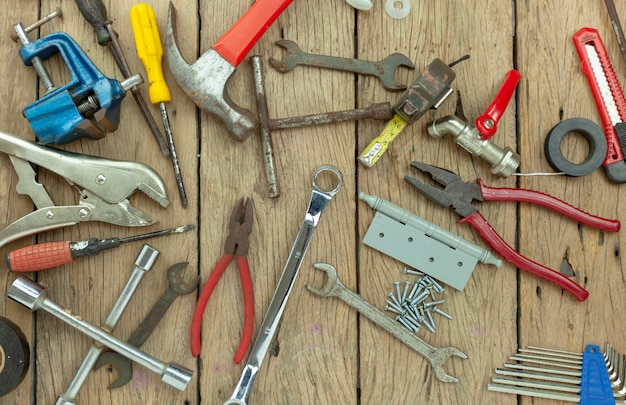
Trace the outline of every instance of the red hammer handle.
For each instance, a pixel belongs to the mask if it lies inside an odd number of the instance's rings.
[[[7,265],[9,269],[14,272],[31,272],[54,268],[72,262],[73,258],[71,254],[70,242],[53,242],[29,246],[12,251],[7,256]]]
[[[523,270],[547,280],[557,285],[572,294],[577,300],[582,302],[587,299],[589,292],[573,281],[560,273],[550,269],[527,258],[516,251],[504,241],[501,237],[489,224],[485,219],[480,212],[476,211],[458,222],[469,222],[478,232],[485,241],[508,262]]]
[[[246,12],[217,42],[212,48],[217,52],[233,66],[236,67],[264,33],[293,0],[257,0]]]

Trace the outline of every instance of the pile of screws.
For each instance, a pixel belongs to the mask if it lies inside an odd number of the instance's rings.
[[[452,319],[453,317],[438,307],[446,301],[438,297],[445,290],[435,279],[418,271],[404,268],[404,273],[417,275],[419,279],[411,286],[411,281],[405,281],[404,289],[401,292],[400,281],[395,282],[395,291],[388,294],[387,304],[385,309],[396,314],[395,319],[413,333],[417,333],[424,326],[434,334],[436,330],[436,326],[434,320],[433,313],[436,313],[448,319]]]

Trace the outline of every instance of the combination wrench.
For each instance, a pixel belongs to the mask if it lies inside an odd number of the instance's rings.
[[[312,187],[313,189],[305,217],[289,255],[277,287],[271,301],[246,365],[231,397],[223,405],[246,405],[254,382],[272,340],[276,332],[289,295],[294,284],[307,250],[322,213],[335,194],[339,191],[343,183],[342,175],[338,169],[332,166],[322,166],[316,170],[313,176]],[[336,177],[336,186],[330,191],[320,188],[317,183],[318,176],[324,173],[333,173]]]
[[[398,91],[406,89],[406,85],[401,83],[396,82],[394,75],[397,68],[403,66],[412,69],[415,67],[411,60],[403,54],[397,53],[392,54],[380,61],[367,61],[363,60],[323,55],[316,55],[307,53],[301,50],[295,42],[287,40],[280,40],[275,42],[275,44],[282,47],[287,51],[282,61],[270,58],[269,63],[277,70],[282,73],[288,72],[298,65],[303,65],[349,72],[366,75],[370,75],[378,77],[384,87],[388,90]]]
[[[435,348],[411,332],[365,300],[361,296],[344,286],[338,277],[335,269],[332,265],[325,263],[317,263],[313,265],[316,269],[324,271],[327,276],[326,282],[322,288],[318,289],[307,285],[307,289],[313,293],[321,297],[337,297],[382,328],[404,343],[412,349],[426,358],[432,366],[438,379],[443,382],[450,383],[459,381],[458,379],[447,374],[443,366],[449,358],[453,356],[457,356],[467,360],[467,355],[457,348],[451,347]]]
[[[169,284],[168,287],[127,341],[133,347],[140,348],[157,326],[173,302],[177,297],[191,293],[196,289],[199,283],[199,276],[195,276],[188,279],[182,278],[183,272],[188,263],[182,262],[173,265],[168,269],[167,276]],[[104,351],[98,358],[92,368],[96,370],[107,364],[111,365],[115,370],[118,378],[110,384],[108,388],[113,389],[122,387],[132,379],[133,373],[131,359],[113,351]]]

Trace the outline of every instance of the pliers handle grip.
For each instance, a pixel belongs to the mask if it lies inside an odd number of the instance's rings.
[[[491,187],[484,184],[481,178],[476,180],[479,186],[482,197],[484,201],[503,201],[524,202],[531,203],[545,207],[564,215],[578,222],[600,229],[612,232],[618,232],[620,229],[620,221],[616,220],[599,217],[579,209],[559,199],[544,193],[536,191],[524,189]]]
[[[572,280],[564,275],[535,262],[520,254],[504,241],[500,235],[495,231],[479,211],[477,211],[459,220],[461,223],[466,222],[470,224],[490,246],[506,260],[517,267],[530,273],[556,284],[573,295],[579,301],[585,301],[589,295],[589,292]]]
[[[235,258],[238,266],[242,287],[244,306],[244,322],[240,344],[234,356],[235,363],[239,364],[242,360],[250,344],[254,327],[254,295],[248,260],[245,256],[230,254],[224,254],[216,265],[209,278],[203,288],[198,299],[192,319],[190,338],[190,344],[192,355],[195,357],[199,355],[201,351],[201,338],[200,338],[203,313],[212,293],[232,259]]]

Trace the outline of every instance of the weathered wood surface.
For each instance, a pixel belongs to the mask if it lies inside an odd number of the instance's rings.
[[[188,261],[187,274],[198,273],[204,283],[222,253],[232,207],[241,196],[253,198],[255,213],[249,255],[255,292],[255,337],[307,208],[313,171],[328,163],[342,170],[344,186],[324,212],[285,310],[277,336],[255,382],[250,403],[309,404],[518,403],[516,396],[486,391],[492,373],[520,346],[535,345],[579,352],[588,344],[609,342],[625,353],[626,318],[622,303],[626,300],[620,235],[599,231],[539,207],[509,203],[483,203],[480,210],[502,237],[531,259],[557,270],[566,256],[578,282],[591,292],[588,301],[581,303],[551,284],[505,265],[500,269],[480,263],[464,291],[445,289],[446,309],[455,320],[439,322],[437,333],[419,332],[424,339],[435,346],[456,346],[468,354],[469,360],[452,359],[446,364],[448,372],[461,380],[457,385],[440,383],[424,359],[336,299],[323,300],[307,292],[305,285],[321,285],[324,277],[311,269],[314,262],[333,263],[343,283],[382,309],[395,281],[406,280],[401,264],[361,243],[375,212],[356,197],[361,191],[382,197],[483,247],[488,247],[468,225],[457,223],[456,213],[431,204],[402,179],[407,174],[419,177],[408,165],[414,159],[458,171],[467,181],[481,176],[488,185],[530,188],[551,194],[596,215],[624,220],[619,201],[624,187],[609,183],[602,169],[582,178],[543,176],[500,179],[490,174],[488,163],[468,155],[451,140],[429,138],[424,125],[431,119],[455,113],[456,94],[431,114],[405,129],[374,168],[364,169],[355,158],[385,124],[381,121],[364,121],[274,132],[273,139],[281,197],[270,199],[262,165],[260,136],[237,143],[216,118],[198,110],[177,86],[165,62],[165,73],[174,97],[168,108],[190,205],[182,209],[169,159],[162,157],[131,96],[124,100],[120,130],[98,141],[82,140],[61,147],[70,151],[148,164],[160,173],[168,187],[170,206],[165,210],[140,193],[131,198],[132,205],[158,218],[160,223],[150,228],[128,228],[93,222],[28,237],[0,249],[0,255],[30,243],[130,235],[188,223],[197,224],[197,232],[149,241],[162,253],[155,267],[144,279],[113,334],[126,340],[167,286],[166,270],[175,263]],[[492,141],[519,151],[522,172],[552,172],[544,157],[543,142],[548,130],[560,120],[577,116],[601,123],[571,38],[581,26],[598,28],[620,79],[626,72],[603,2],[575,1],[414,1],[408,18],[391,20],[378,0],[371,11],[357,12],[341,0],[296,1],[279,17],[248,55],[262,55],[270,117],[276,118],[361,107],[383,101],[394,103],[400,93],[385,91],[378,79],[300,66],[285,75],[274,71],[266,61],[283,53],[273,42],[282,38],[293,40],[306,52],[379,60],[394,52],[405,53],[416,65],[415,71],[399,70],[398,80],[411,84],[435,56],[449,62],[468,54],[472,57],[456,66],[454,88],[461,92],[465,116],[472,121],[488,107],[509,69],[517,68],[523,77]],[[195,294],[178,298],[142,349],[163,360],[179,362],[195,371],[192,382],[182,394],[160,382],[160,378],[137,365],[132,382],[119,390],[106,389],[117,376],[106,368],[91,373],[78,398],[79,403],[138,403],[221,404],[230,396],[243,368],[231,361],[241,333],[243,307],[238,273],[233,263],[224,275],[204,312],[202,355],[196,359],[189,354],[189,329]],[[108,50],[97,45],[92,27],[83,19],[74,3],[7,0],[0,24],[0,48],[3,104],[0,130],[28,139],[35,137],[20,111],[42,94],[34,70],[23,65],[9,34],[17,21],[28,25],[60,5],[65,16],[41,27],[41,36],[60,30],[71,35],[106,76],[122,79]],[[7,298],[0,300],[0,314],[19,324],[30,340],[33,362],[24,382],[0,402],[51,404],[66,388],[92,342],[45,313],[32,314]],[[140,245],[135,243],[32,276],[49,290],[50,298],[96,324],[101,324],[129,276]],[[206,50],[249,8],[249,1],[178,1],[174,2],[178,11],[178,40],[183,55],[190,63]],[[32,210],[32,201],[14,192],[17,178],[6,155],[0,153],[0,228]],[[132,71],[146,74],[136,57],[128,16],[134,1],[105,2]],[[246,58],[229,82],[228,92],[236,104],[256,111],[251,63]],[[61,178],[40,169],[39,177],[56,204],[75,204],[79,194]],[[582,160],[588,148],[584,140],[572,136],[564,145],[567,156]],[[62,84],[69,77],[60,57],[45,62],[55,81]],[[153,2],[164,41],[168,2]],[[0,288],[2,297],[16,276],[8,273]],[[626,4],[618,2],[618,13],[626,17]],[[151,108],[158,122],[158,108]]]

